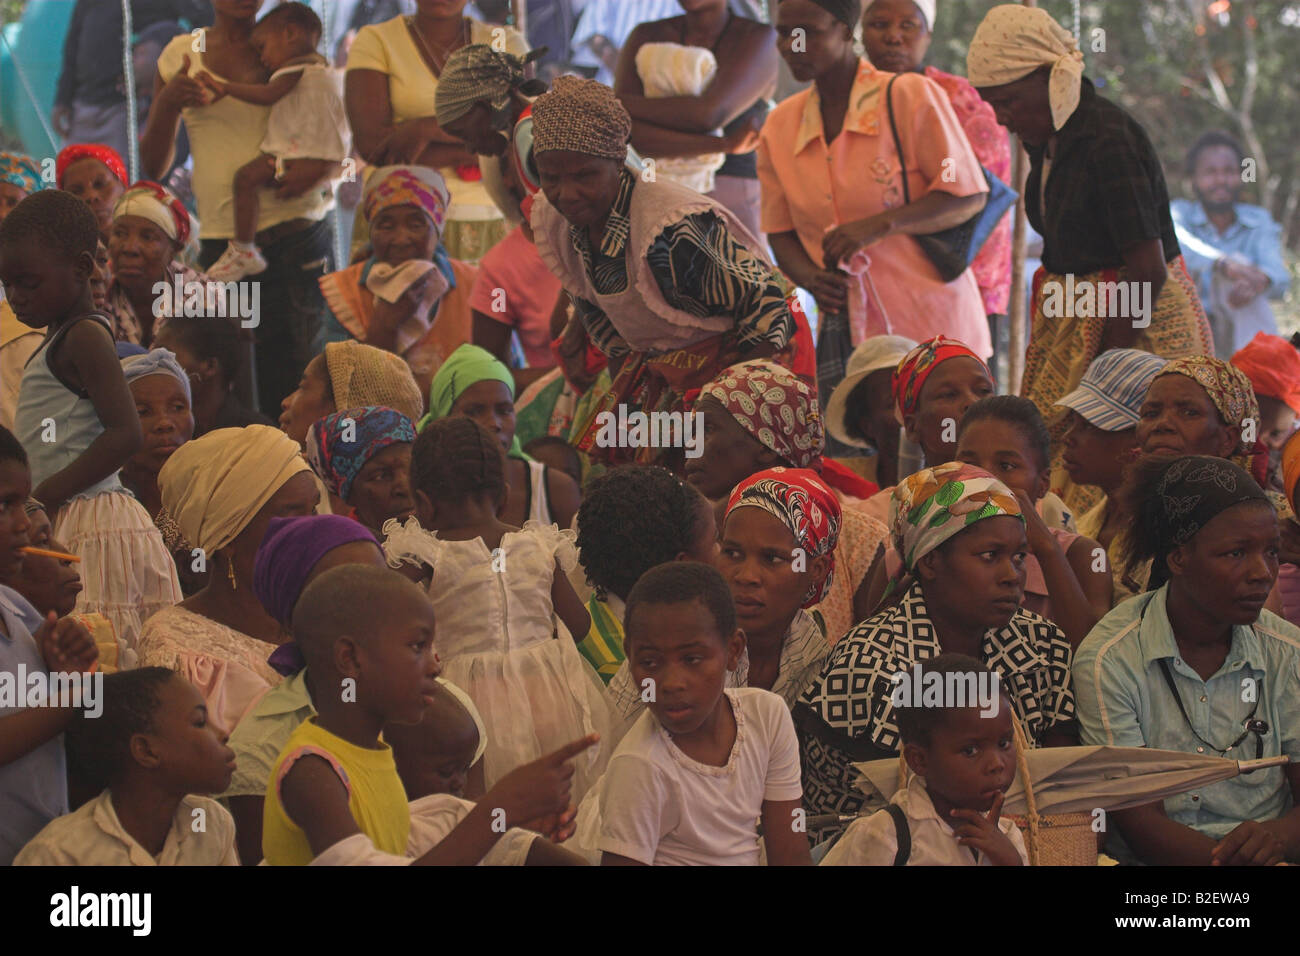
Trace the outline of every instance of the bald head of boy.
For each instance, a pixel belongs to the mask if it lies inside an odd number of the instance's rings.
[[[318,710],[324,715],[338,705],[362,705],[383,723],[415,723],[422,719],[424,708],[434,697],[441,667],[433,648],[435,622],[433,609],[423,590],[394,570],[368,565],[343,565],[326,571],[309,584],[298,601],[293,616],[293,632],[307,662]]]

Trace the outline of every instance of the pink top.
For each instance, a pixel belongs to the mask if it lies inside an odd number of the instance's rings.
[[[890,75],[876,70],[861,58],[841,133],[828,147],[824,140],[819,97],[815,85],[786,99],[773,110],[762,129],[758,150],[758,174],[762,190],[762,227],[767,234],[795,231],[807,255],[821,265],[823,237],[828,228],[871,216],[903,204],[899,161],[890,130],[883,94]],[[983,357],[993,354],[988,324],[974,274],[969,270],[946,284],[913,238],[897,232],[867,247],[873,284],[883,307],[884,318],[873,315],[866,335],[899,334],[920,341],[941,333],[959,339]],[[988,191],[979,163],[942,88],[920,74],[904,74],[895,85],[892,94],[901,143],[908,162],[909,189],[914,201],[936,188],[956,196],[968,196]]]
[[[979,162],[1005,183],[1011,185],[1011,154],[1008,131],[997,123],[994,111],[980,96],[967,79],[927,66],[923,74],[940,85],[947,94],[951,105]],[[1011,272],[1011,217],[1008,213],[990,235],[971,265],[987,314],[1004,314],[1008,312]]]
[[[525,236],[521,227],[517,227],[491,248],[481,261],[469,303],[471,309],[514,329],[517,333],[529,366],[545,368],[553,366],[555,361],[550,351],[550,317],[561,289],[560,280],[548,271],[532,242]]]

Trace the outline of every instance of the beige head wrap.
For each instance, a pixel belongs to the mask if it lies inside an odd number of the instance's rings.
[[[297,473],[310,470],[297,443],[274,427],[251,424],[243,428],[220,428],[181,445],[161,468],[158,478],[163,508],[189,546],[202,548],[209,556],[230,544],[283,485]]]
[[[603,158],[621,160],[625,158],[632,125],[630,116],[609,87],[595,81],[571,76],[556,77],[551,91],[538,97],[533,104],[533,150],[535,154],[557,150],[565,150]]]
[[[423,397],[409,366],[396,354],[354,341],[329,343],[325,349],[325,359],[337,410],[370,406],[383,406],[395,409],[414,421],[423,415],[424,408]]]
[[[1002,4],[991,9],[977,29],[969,47],[967,61],[968,79],[976,88],[999,86],[1016,81],[1045,65],[1052,66],[1049,82],[1049,96],[1054,129],[1059,130],[1076,110],[1080,99],[1080,86],[1084,68],[1083,57],[1071,33],[1063,28],[1044,9],[1024,7],[1018,4]]]

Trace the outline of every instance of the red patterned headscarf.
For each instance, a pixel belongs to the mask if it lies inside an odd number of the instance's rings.
[[[825,556],[830,563],[827,575],[821,586],[811,588],[802,605],[807,609],[823,600],[831,586],[834,567],[834,551],[837,545],[842,512],[836,496],[817,474],[809,470],[778,467],[758,472],[737,486],[729,499],[726,512],[728,516],[738,507],[759,507],[776,517],[789,529],[797,544],[809,558]]]
[[[900,422],[905,415],[912,414],[917,410],[924,383],[930,374],[945,360],[960,357],[969,357],[978,362],[992,381],[993,377],[983,359],[962,342],[938,335],[921,343],[903,358],[894,373],[892,380],[892,387]]]
[[[70,144],[60,151],[56,158],[56,184],[61,190],[64,186],[65,172],[70,165],[82,159],[92,158],[102,162],[125,187],[128,183],[129,179],[125,164],[119,153],[110,147],[102,144]]]

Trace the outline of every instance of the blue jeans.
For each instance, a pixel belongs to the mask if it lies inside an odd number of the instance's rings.
[[[260,282],[260,309],[255,334],[254,364],[257,404],[261,412],[274,420],[279,416],[282,400],[295,390],[306,364],[324,348],[322,320],[327,310],[318,279],[334,270],[332,225],[330,216],[261,246],[261,252],[268,263],[268,270],[250,279]],[[204,269],[216,261],[229,243],[226,239],[202,240],[200,260]]]

